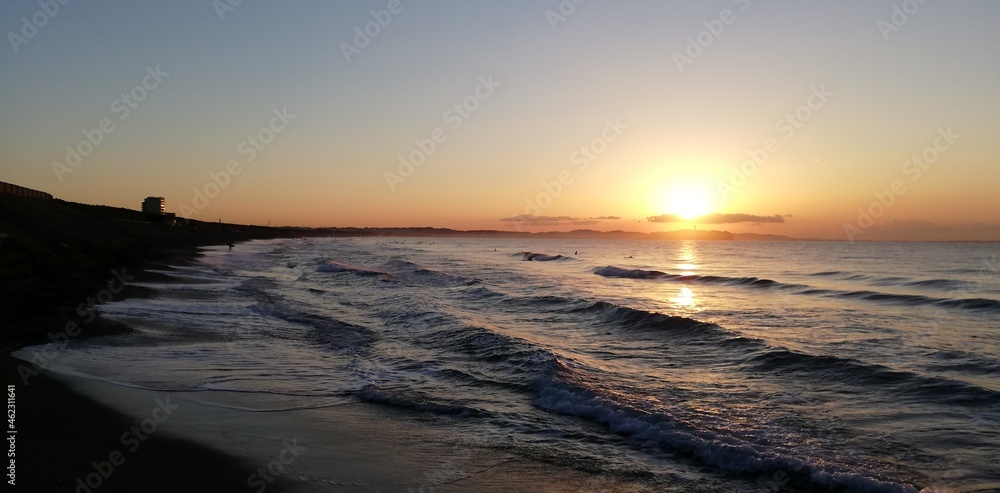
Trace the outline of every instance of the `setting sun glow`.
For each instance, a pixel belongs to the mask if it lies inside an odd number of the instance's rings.
[[[712,197],[709,191],[701,187],[693,185],[672,186],[662,197],[660,205],[662,212],[669,214],[674,214],[684,219],[693,219],[711,213],[713,205]]]

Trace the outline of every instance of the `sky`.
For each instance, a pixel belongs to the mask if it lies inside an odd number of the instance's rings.
[[[255,224],[321,226],[417,226],[534,231],[588,229],[650,232],[694,228],[843,240],[1000,240],[1000,28],[1000,3],[993,1],[621,1],[599,0],[525,1],[305,1],[225,0],[193,2],[44,0],[0,3],[0,149],[0,180],[44,191],[65,200],[138,209],[144,196],[165,196],[166,210],[200,220]]]

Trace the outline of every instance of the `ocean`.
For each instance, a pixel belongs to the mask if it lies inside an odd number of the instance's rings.
[[[439,431],[463,450],[488,450],[648,487],[650,491],[750,492],[769,491],[945,492],[1000,491],[1000,246],[982,243],[709,242],[428,238],[330,238],[254,241],[227,248],[208,248],[196,264],[159,271],[157,281],[143,283],[159,294],[100,305],[103,315],[135,327],[135,334],[75,341],[48,368],[68,376],[169,393],[177,398],[270,421],[307,409],[315,416],[347,404],[394,410]],[[332,484],[320,461],[295,463],[300,480]],[[422,491],[461,483],[462,471],[428,476]],[[299,421],[314,446],[324,440],[323,426]],[[403,484],[379,491],[409,491]]]

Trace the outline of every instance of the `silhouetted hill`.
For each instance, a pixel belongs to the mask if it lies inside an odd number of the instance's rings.
[[[421,227],[409,227],[405,228],[325,228],[321,230],[333,236],[380,236],[403,237],[464,237],[487,238],[538,238],[561,239],[616,239],[639,240],[733,240],[733,234],[723,231],[702,231],[684,230],[668,232],[656,232],[652,233],[630,232],[618,230],[606,232],[586,229],[563,232],[559,231],[543,232],[526,232],[495,230],[458,230],[443,228]]]
[[[0,326],[0,338],[10,340],[52,330],[53,320],[73,317],[78,304],[95,295],[113,277],[112,270],[138,266],[153,261],[163,261],[172,256],[192,256],[198,246],[225,244],[248,239],[323,235],[325,231],[301,228],[272,228],[191,221],[187,227],[148,222],[140,212],[126,209],[0,194]]]

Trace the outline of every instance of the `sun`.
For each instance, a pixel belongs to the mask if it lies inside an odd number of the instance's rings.
[[[674,185],[667,189],[663,194],[660,200],[661,209],[664,213],[676,215],[683,219],[688,220],[709,214],[713,207],[713,201],[711,193],[705,188],[695,185]]]

